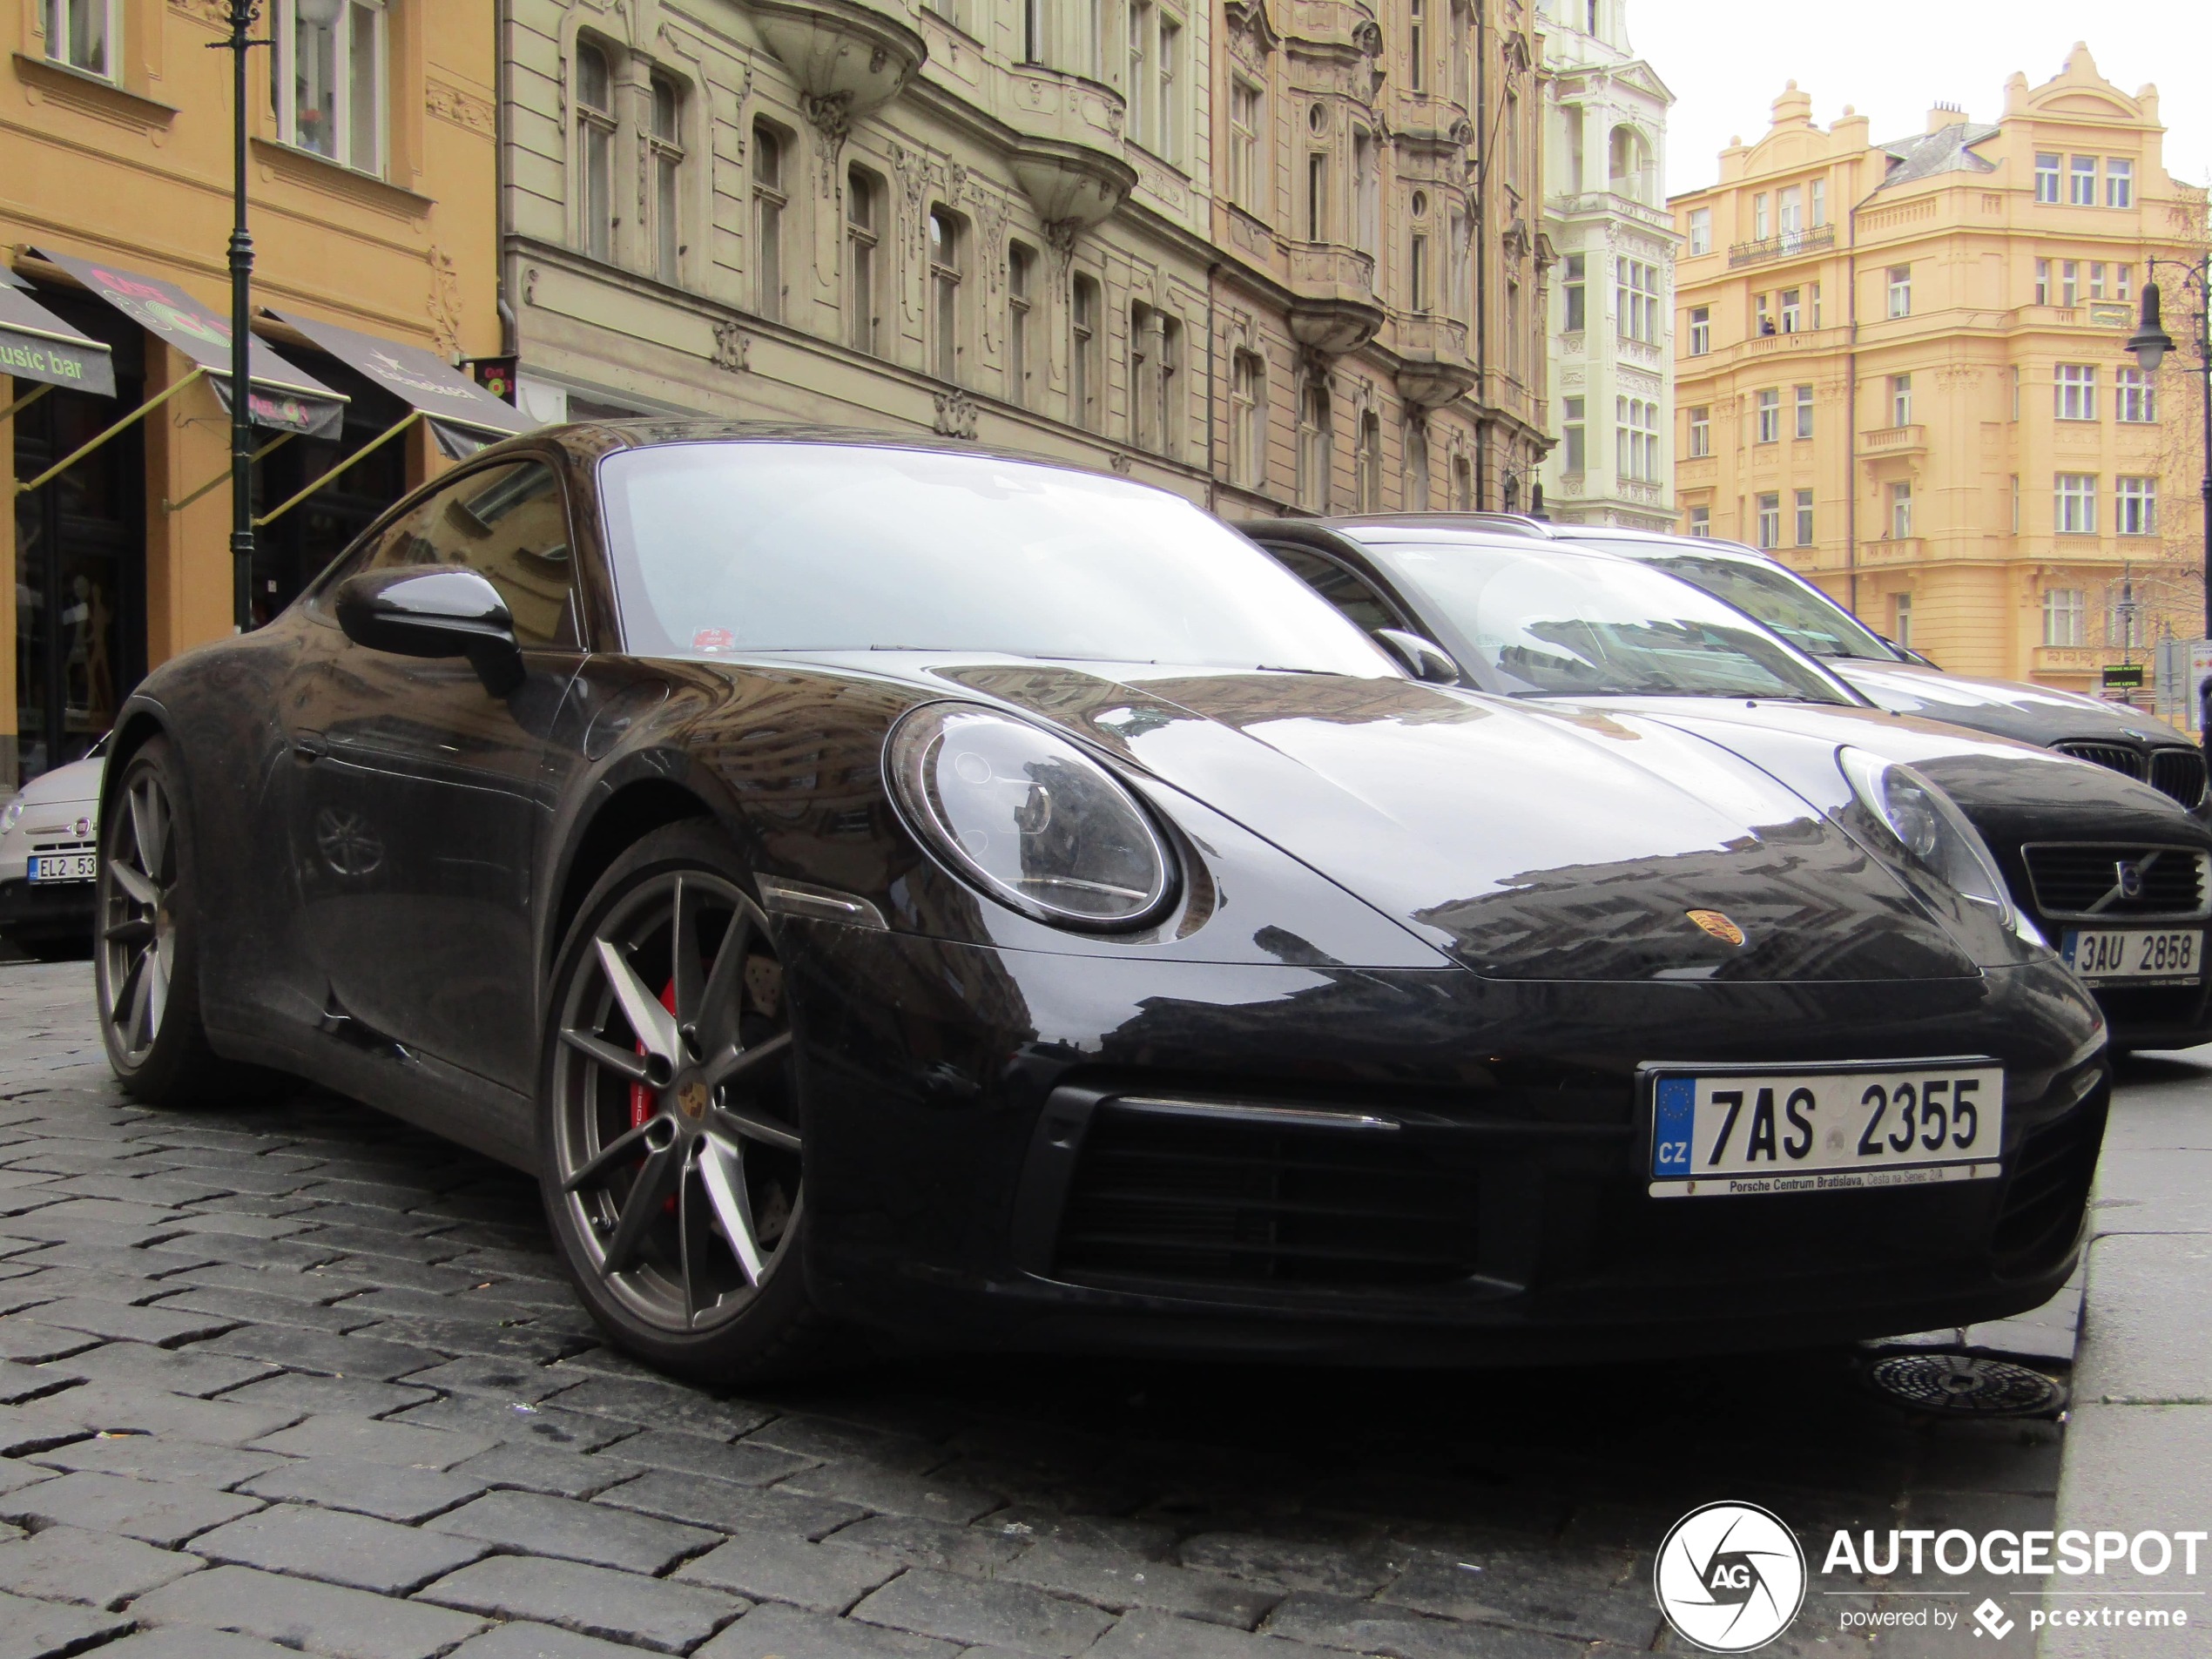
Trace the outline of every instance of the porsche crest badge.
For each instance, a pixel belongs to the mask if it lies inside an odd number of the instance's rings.
[[[1724,914],[1710,909],[1692,909],[1686,913],[1689,920],[1700,929],[1716,940],[1732,947],[1743,947],[1746,941],[1746,936],[1743,929]]]

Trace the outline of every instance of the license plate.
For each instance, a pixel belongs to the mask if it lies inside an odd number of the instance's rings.
[[[2204,934],[2201,929],[2077,929],[2066,932],[2061,940],[2061,959],[2086,982],[2092,986],[2114,981],[2195,985],[2201,982]]]
[[[28,880],[30,884],[47,884],[91,881],[96,876],[96,854],[90,852],[68,853],[32,855],[29,860]]]
[[[1649,1191],[1652,1197],[1725,1197],[1888,1187],[1994,1178],[2002,1173],[2003,1069],[1986,1059],[1960,1059],[1778,1071],[1652,1068],[1654,1113]]]

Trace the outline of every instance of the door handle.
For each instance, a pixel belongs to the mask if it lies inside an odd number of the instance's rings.
[[[291,742],[293,759],[303,765],[311,764],[327,756],[328,752],[328,743],[321,733],[312,732],[300,732],[293,734]]]

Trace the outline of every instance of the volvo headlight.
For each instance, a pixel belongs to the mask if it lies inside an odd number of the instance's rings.
[[[2007,926],[2013,921],[2013,907],[1997,862],[1975,829],[1946,793],[1917,770],[1847,746],[1839,752],[1838,761],[1860,802],[1912,861],[1966,899],[1992,907]]]
[[[1158,915],[1174,898],[1177,868],[1163,835],[1143,807],[1112,774],[1072,744],[1048,731],[972,705],[940,702],[914,709],[894,727],[886,751],[887,772],[894,795],[917,833],[953,868],[991,897],[1035,919],[1061,927],[1103,930],[1137,927]]]

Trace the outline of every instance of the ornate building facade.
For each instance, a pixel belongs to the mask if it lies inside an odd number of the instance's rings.
[[[1673,95],[1629,44],[1624,0],[1547,0],[1543,25],[1548,87],[1544,224],[1558,257],[1549,310],[1549,402],[1557,442],[1541,469],[1548,510],[1560,522],[1671,529],[1674,354],[1673,264],[1678,239],[1664,201],[1666,122]]]
[[[936,431],[1111,467],[1234,516],[1274,510],[1512,500],[1541,449],[1543,251],[1532,215],[1541,140],[1535,37],[1521,2],[1307,0],[1292,24],[1246,0],[1221,10],[1167,0],[507,0],[503,233],[525,410],[542,418],[657,410]],[[1487,158],[1474,135],[1487,118],[1498,137]]]
[[[2204,198],[2166,172],[2156,88],[2126,93],[2101,78],[2086,47],[2076,45],[2059,75],[2036,87],[2015,73],[1993,124],[1939,105],[1919,135],[1870,144],[1866,119],[1850,111],[1824,131],[1794,82],[1777,100],[1765,136],[1722,152],[1720,183],[1672,202],[1685,246],[1679,267],[1676,496],[1687,529],[1769,548],[1884,632],[1952,669],[2094,691],[2104,664],[2144,660],[2158,637],[2195,637],[2202,616],[2194,388],[2179,358],[2148,375],[2126,354],[2149,259],[2201,245]]]

